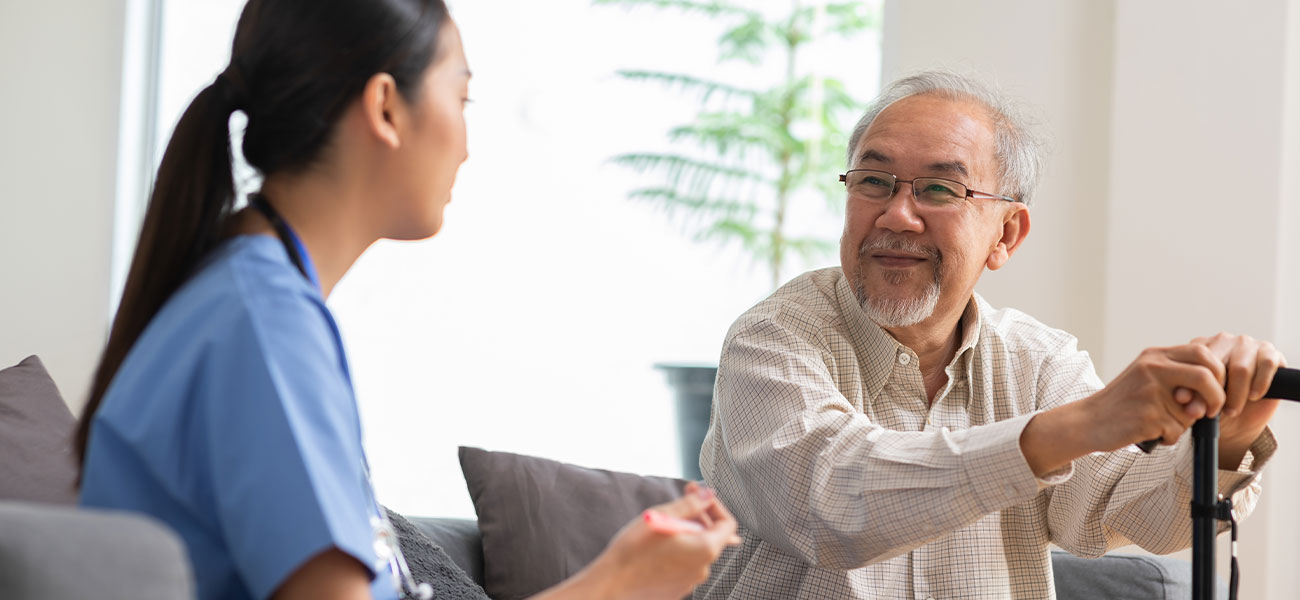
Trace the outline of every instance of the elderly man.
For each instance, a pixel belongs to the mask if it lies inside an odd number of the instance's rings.
[[[1015,310],[994,308],[972,292],[981,273],[1004,266],[1030,232],[1028,202],[1040,169],[1039,145],[1008,103],[967,78],[945,73],[923,73],[892,83],[861,118],[850,140],[846,220],[841,242],[841,266],[802,274],[736,320],[722,350],[712,421],[700,458],[705,478],[741,522],[744,543],[724,554],[694,598],[1052,598],[1049,542],[1088,558],[1130,542],[1160,554],[1190,545],[1191,441],[1182,434],[1198,417],[1222,413],[1219,482],[1241,513],[1249,511],[1258,495],[1257,475],[1276,447],[1267,427],[1277,402],[1261,398],[1283,358],[1271,344],[1222,334],[1174,347],[1148,349],[1107,386],[1073,337]],[[1134,450],[1132,444],[1159,437],[1165,445],[1148,455]]]

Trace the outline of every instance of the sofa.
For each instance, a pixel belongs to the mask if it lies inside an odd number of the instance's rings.
[[[147,600],[193,597],[195,587],[181,540],[162,524],[144,516],[74,507],[74,473],[68,441],[73,419],[39,360],[33,357],[0,372],[0,597],[9,600],[80,598]],[[536,457],[461,447],[460,462],[479,519],[409,518],[422,535],[495,599],[523,598],[571,575],[597,555],[616,530],[646,507],[678,495],[684,480],[585,468]],[[1058,551],[1052,554],[1057,594],[1062,600],[1181,598],[1190,597],[1190,565],[1185,561],[1153,556],[1116,554],[1089,561]]]
[[[0,597],[12,600],[44,600],[54,598],[95,598],[105,600],[160,600],[193,597],[193,583],[184,550],[178,538],[159,523],[137,516],[43,504],[0,501]],[[1108,599],[1106,600],[1190,598],[1190,565],[1186,561],[1142,555],[1112,554],[1099,559],[1082,559],[1057,550],[1052,555],[1059,600]],[[481,587],[486,585],[482,538],[476,521],[468,519],[427,518],[414,517],[409,519]]]
[[[1116,553],[1096,559],[1080,558],[1060,550],[1052,550],[1052,558],[1057,600],[1133,600],[1178,599],[1191,597],[1191,567],[1187,561],[1157,556]],[[412,522],[451,556],[461,568],[479,584],[484,586],[482,544],[476,521],[464,519],[412,518]],[[1226,590],[1221,583],[1218,598],[1227,598]]]

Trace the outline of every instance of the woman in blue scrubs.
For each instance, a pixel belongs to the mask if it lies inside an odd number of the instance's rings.
[[[457,170],[466,157],[464,105],[470,75],[456,28],[441,0],[250,0],[239,21],[229,67],[193,100],[178,124],[163,157],[122,300],[77,438],[83,458],[82,504],[145,512],[170,525],[186,543],[201,598],[395,598],[402,591],[418,596],[371,488],[347,359],[325,298],[362,252],[379,239],[422,239],[437,233]],[[697,488],[659,511],[695,524],[675,532],[634,520],[586,570],[540,596],[547,598],[680,598],[707,575],[707,568],[726,545],[735,543],[735,521],[707,490]],[[248,114],[242,152],[263,177],[262,189],[241,209],[235,202],[228,120],[237,109]]]

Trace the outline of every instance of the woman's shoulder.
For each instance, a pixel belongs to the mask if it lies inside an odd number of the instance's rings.
[[[196,374],[237,363],[264,362],[286,353],[312,355],[335,365],[336,328],[317,290],[292,266],[278,241],[265,236],[241,236],[224,242],[207,258],[197,272],[163,305],[134,345],[116,379],[149,381],[159,372]]]
[[[225,406],[244,396],[259,401],[305,388],[329,386],[335,396],[347,397],[348,384],[337,330],[317,292],[289,262],[277,240],[246,236],[229,240],[213,252],[194,275],[165,303],[133,346],[113,380],[98,416],[101,421],[120,417],[144,427],[143,421],[172,424],[211,400]]]
[[[164,336],[203,333],[225,338],[233,331],[254,328],[298,328],[326,332],[330,329],[328,313],[317,289],[303,277],[289,261],[279,240],[266,236],[248,235],[229,239],[211,253],[194,274],[165,304],[148,328]]]
[[[199,296],[215,296],[225,300],[236,301],[245,308],[262,309],[295,305],[299,306],[319,304],[319,292],[291,263],[282,244],[277,239],[262,235],[244,235],[229,239],[219,246],[203,264],[193,278],[182,288],[181,293],[193,288]]]

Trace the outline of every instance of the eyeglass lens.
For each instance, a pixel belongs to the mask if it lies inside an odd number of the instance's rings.
[[[892,197],[900,183],[894,175],[881,171],[855,170],[848,173],[845,182],[850,195],[876,201],[883,201]],[[925,177],[912,180],[913,193],[918,202],[935,206],[947,206],[962,201],[966,196],[966,188],[960,184],[946,179]]]

